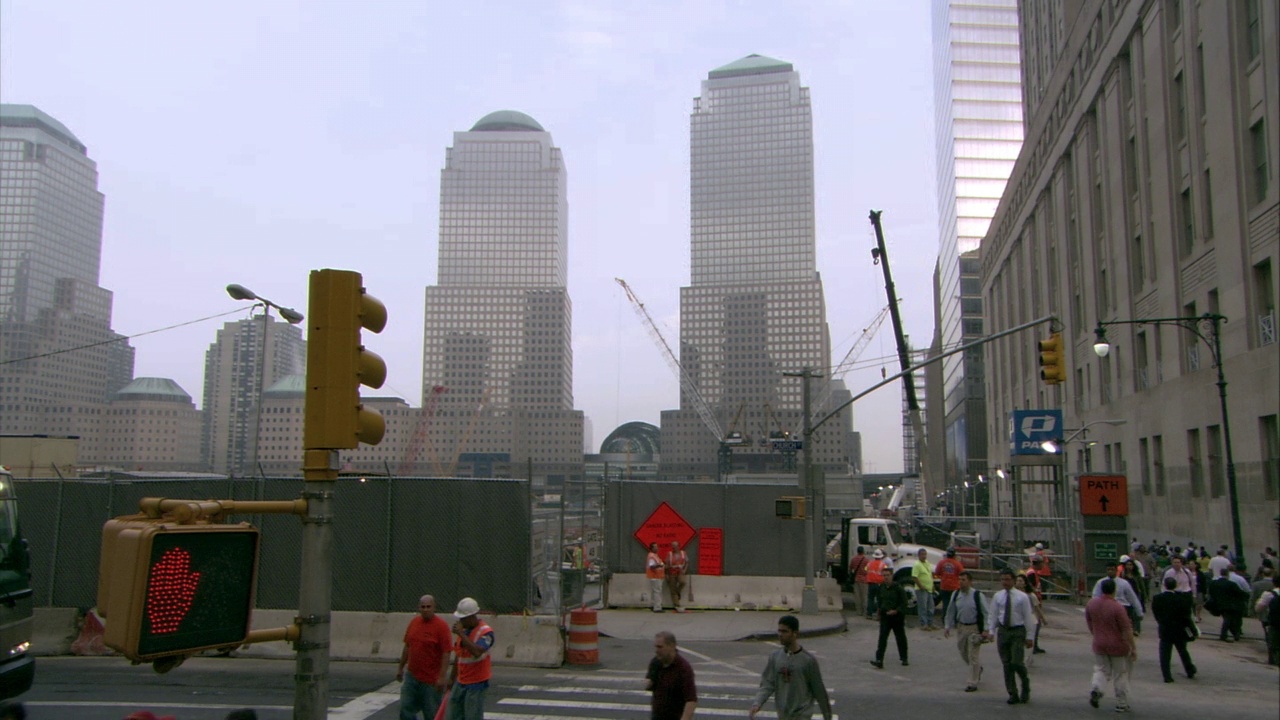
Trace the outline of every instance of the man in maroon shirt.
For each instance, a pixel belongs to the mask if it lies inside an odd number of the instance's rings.
[[[650,662],[646,677],[646,689],[652,691],[651,710],[651,720],[692,720],[697,704],[697,697],[694,672],[691,666],[678,652],[675,635],[668,631],[657,632],[654,642],[655,656]]]
[[[442,670],[448,663],[452,645],[452,634],[447,623],[435,615],[436,604],[432,595],[424,595],[419,599],[418,615],[411,620],[404,635],[404,646],[395,679],[402,682],[399,716],[401,720],[416,720],[420,712],[427,720],[433,720],[438,710],[445,688],[445,678]],[[404,671],[407,664],[409,671],[407,677]]]
[[[1094,655],[1094,665],[1089,702],[1092,707],[1097,708],[1104,694],[1103,690],[1107,684],[1113,683],[1116,697],[1116,712],[1121,713],[1131,712],[1127,697],[1130,671],[1137,653],[1131,622],[1127,610],[1116,599],[1116,582],[1110,578],[1105,578],[1100,584],[1101,594],[1090,601],[1085,610],[1086,623],[1093,637],[1092,648]]]

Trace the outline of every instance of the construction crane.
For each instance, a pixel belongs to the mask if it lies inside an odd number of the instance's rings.
[[[473,434],[481,414],[488,401],[490,388],[486,385],[468,423],[466,430],[457,445],[447,466],[437,462],[436,466],[438,475],[442,477],[453,477],[456,472],[461,456],[465,451],[467,445]]]
[[[402,476],[410,474],[416,470],[418,457],[426,445],[426,441],[439,398],[447,390],[444,386],[436,385],[431,388],[430,394],[419,416],[414,432],[406,449],[397,470],[397,474]]]
[[[638,316],[662,351],[662,355],[679,379],[682,395],[689,398],[699,416],[718,441],[724,443],[725,433],[716,419],[709,406],[698,390],[696,385],[681,365],[678,358],[654,322],[643,304],[624,280],[620,278],[614,280],[622,287]]]
[[[852,369],[853,365],[865,350],[885,320],[889,316],[890,310],[886,304],[864,328],[860,336],[841,361],[835,366],[830,374],[830,380],[826,385],[826,389],[814,405],[814,420],[816,421],[826,414],[826,404],[834,390],[834,383],[839,380]]]

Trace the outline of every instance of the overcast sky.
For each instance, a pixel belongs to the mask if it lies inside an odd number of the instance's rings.
[[[360,270],[371,293],[390,309],[388,328],[365,342],[387,359],[388,384],[378,394],[398,395],[420,405],[424,287],[436,281],[439,173],[453,134],[497,109],[521,110],[539,121],[563,150],[569,185],[569,290],[573,303],[575,405],[591,420],[595,447],[618,424],[634,420],[659,423],[659,412],[678,405],[677,382],[612,278],[627,279],[673,342],[679,338],[679,288],[689,283],[689,111],[709,70],[755,52],[791,62],[811,91],[816,155],[817,238],[835,361],[886,301],[880,268],[872,264],[868,210],[883,210],[889,251],[907,330],[917,345],[927,345],[932,332],[931,275],[937,251],[929,2],[789,2],[436,1],[224,0],[217,3],[162,2],[161,0],[0,0],[0,100],[34,105],[66,124],[88,147],[106,197],[102,286],[114,292],[114,328],[126,336],[243,307],[244,313],[138,338],[135,376],[171,377],[202,402],[204,354],[223,321],[247,316],[248,303],[236,303],[223,291],[233,281],[305,313],[308,271],[326,267]],[[854,406],[855,428],[862,432],[867,472],[895,472],[901,469],[901,396],[897,384]],[[846,380],[855,393],[896,370],[892,333],[887,322]]]

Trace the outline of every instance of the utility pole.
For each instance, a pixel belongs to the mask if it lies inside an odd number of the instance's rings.
[[[812,469],[811,436],[813,432],[810,404],[811,398],[810,379],[823,377],[806,368],[799,372],[781,373],[788,377],[800,377],[802,381],[802,408],[803,426],[801,451],[802,455],[800,484],[805,496],[805,583],[802,592],[801,614],[815,614],[819,611],[815,580],[815,532],[814,515],[817,509],[816,498]]]

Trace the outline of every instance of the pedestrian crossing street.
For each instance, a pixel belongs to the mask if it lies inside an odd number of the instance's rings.
[[[571,674],[547,674],[547,684],[526,684],[503,689],[501,699],[488,701],[484,717],[495,720],[647,720],[650,713],[650,693],[644,689],[643,671],[600,670]],[[700,668],[694,663],[698,696],[697,717],[746,717],[758,687],[758,681],[745,674]],[[776,718],[772,698],[757,717]]]

